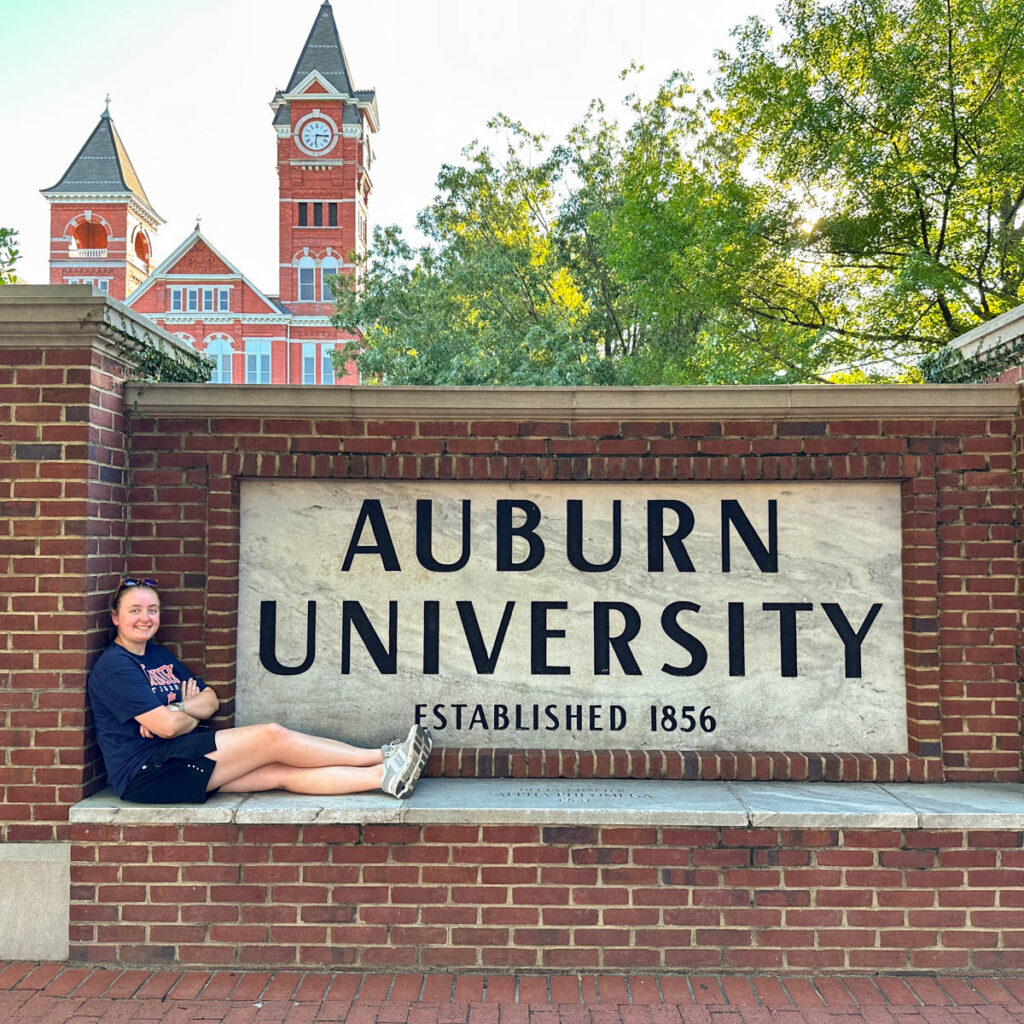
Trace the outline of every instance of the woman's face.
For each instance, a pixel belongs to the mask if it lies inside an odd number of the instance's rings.
[[[146,643],[156,632],[160,621],[160,601],[156,592],[146,587],[130,587],[121,594],[117,609],[112,612],[112,621],[117,630],[118,639],[127,646],[144,647]]]

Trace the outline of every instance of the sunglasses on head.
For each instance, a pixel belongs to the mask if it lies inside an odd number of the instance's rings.
[[[146,578],[124,577],[119,584],[119,589],[128,588],[138,586],[154,587],[158,585],[158,580],[151,578]]]

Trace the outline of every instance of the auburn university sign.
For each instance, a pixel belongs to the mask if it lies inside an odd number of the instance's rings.
[[[907,746],[904,678],[899,484],[880,483],[608,483],[244,481],[242,485],[237,711],[239,724],[273,717],[285,724],[376,742],[413,719],[430,728],[441,745],[725,748],[906,752]]]

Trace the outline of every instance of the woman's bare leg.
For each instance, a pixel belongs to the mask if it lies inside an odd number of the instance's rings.
[[[221,792],[257,792],[278,789],[301,794],[340,795],[379,789],[381,785],[382,766],[362,767],[336,766],[313,768],[300,768],[276,763],[263,766],[221,786]]]
[[[217,749],[205,755],[217,763],[207,788],[220,788],[264,766],[279,765],[294,768],[357,767],[362,768],[380,767],[384,759],[381,748],[361,748],[339,741],[303,734],[272,723],[226,729],[216,733]]]

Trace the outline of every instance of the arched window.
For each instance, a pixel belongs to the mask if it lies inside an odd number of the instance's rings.
[[[134,248],[137,258],[144,264],[148,265],[150,254],[150,248],[148,239],[145,232],[140,228],[138,228],[134,240]]]
[[[205,355],[214,361],[214,367],[211,374],[210,383],[232,384],[232,339],[226,334],[214,334],[209,337]]]
[[[107,232],[101,224],[91,221],[84,221],[75,228],[73,235],[75,246],[78,250],[102,250],[107,248]]]
[[[186,333],[180,332],[175,332],[174,336],[194,350],[196,349],[196,343],[194,337]]]
[[[328,279],[332,276],[337,275],[339,271],[337,258],[331,257],[325,257],[321,264],[321,301],[326,302],[332,302],[334,298],[334,294],[332,290]]]
[[[298,302],[311,302],[316,301],[315,294],[315,266],[314,261],[311,257],[305,256],[298,261]]]

